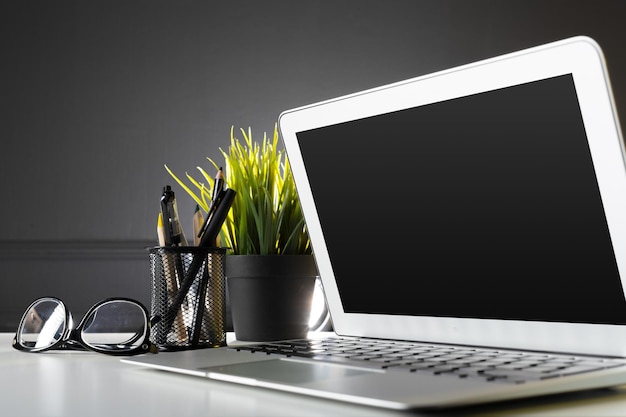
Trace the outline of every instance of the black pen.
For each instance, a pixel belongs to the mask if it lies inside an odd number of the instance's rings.
[[[163,189],[163,193],[160,202],[165,232],[165,240],[166,246],[186,246],[187,242],[179,219],[176,201],[175,194],[170,185],[166,185]]]
[[[163,189],[163,193],[160,200],[164,237],[164,245],[169,247],[176,246],[187,245],[180,223],[175,196],[174,192],[168,184]],[[166,276],[167,287],[169,293],[168,298],[175,299],[180,293],[178,286],[185,278],[185,271],[182,259],[180,253],[169,253],[165,252],[163,259]],[[185,320],[180,309],[183,300],[181,300],[176,310],[169,313],[173,315],[167,321],[167,327],[159,328],[167,334],[176,320],[177,322],[175,329],[178,338],[185,337]],[[173,271],[169,270],[173,267]]]

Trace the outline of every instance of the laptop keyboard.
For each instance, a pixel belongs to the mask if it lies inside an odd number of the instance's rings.
[[[321,340],[297,340],[230,347],[234,350],[290,357],[310,358],[316,360],[334,362],[385,369],[395,369],[403,371],[419,373],[426,372],[437,375],[449,374],[462,378],[481,378],[488,381],[517,384],[622,366],[626,364],[623,360],[617,359],[548,354],[473,348],[443,345],[436,345],[408,342],[347,338],[337,336]]]

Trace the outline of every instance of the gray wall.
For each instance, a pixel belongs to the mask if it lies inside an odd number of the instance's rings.
[[[469,0],[240,1],[72,1],[4,1],[0,19],[0,142],[0,188],[5,195],[1,205],[0,254],[0,330],[13,328],[27,304],[40,295],[62,296],[79,313],[101,298],[119,295],[134,297],[149,304],[150,288],[145,247],[156,243],[155,224],[162,185],[172,182],[162,166],[166,163],[180,174],[206,164],[205,156],[218,156],[218,147],[227,147],[230,127],[252,127],[254,136],[271,131],[282,110],[582,33],[594,37],[604,48],[620,114],[626,114],[625,1]],[[176,186],[181,215],[189,220],[193,204]]]

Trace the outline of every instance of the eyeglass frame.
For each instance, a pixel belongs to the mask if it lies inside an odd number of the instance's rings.
[[[12,342],[12,347],[20,351],[31,353],[39,353],[51,350],[85,350],[117,356],[126,356],[147,353],[158,353],[158,347],[150,341],[150,332],[151,326],[157,323],[161,319],[158,317],[149,318],[149,313],[146,307],[140,302],[136,300],[124,297],[113,297],[102,300],[98,302],[88,309],[76,326],[72,328],[73,317],[67,305],[60,298],[49,296],[37,298],[29,305],[23,314]],[[117,301],[122,301],[131,303],[139,307],[144,314],[145,330],[142,342],[137,346],[128,350],[117,350],[99,349],[92,346],[83,340],[82,335],[82,331],[86,323],[86,319],[90,317],[93,312],[105,304]],[[63,307],[65,315],[64,320],[65,325],[62,333],[58,340],[47,346],[36,348],[30,348],[25,346],[18,342],[18,338],[24,326],[24,323],[30,310],[36,305],[43,301],[52,301],[57,303]]]

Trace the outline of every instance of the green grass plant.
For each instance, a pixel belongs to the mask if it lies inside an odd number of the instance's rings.
[[[237,139],[233,126],[230,132],[230,143],[227,150],[219,149],[224,160],[224,164],[219,164],[212,158],[206,158],[215,170],[223,167],[226,185],[237,192],[234,202],[220,233],[220,245],[228,248],[230,254],[243,255],[282,255],[311,254],[310,242],[285,149],[278,149],[279,137],[276,125],[271,139],[264,133],[262,142],[252,140],[251,128],[240,130],[244,140]],[[200,174],[199,180],[187,173],[188,184],[183,181],[166,165],[166,170],[206,213],[208,209],[215,181],[213,176],[200,166],[196,167]]]

